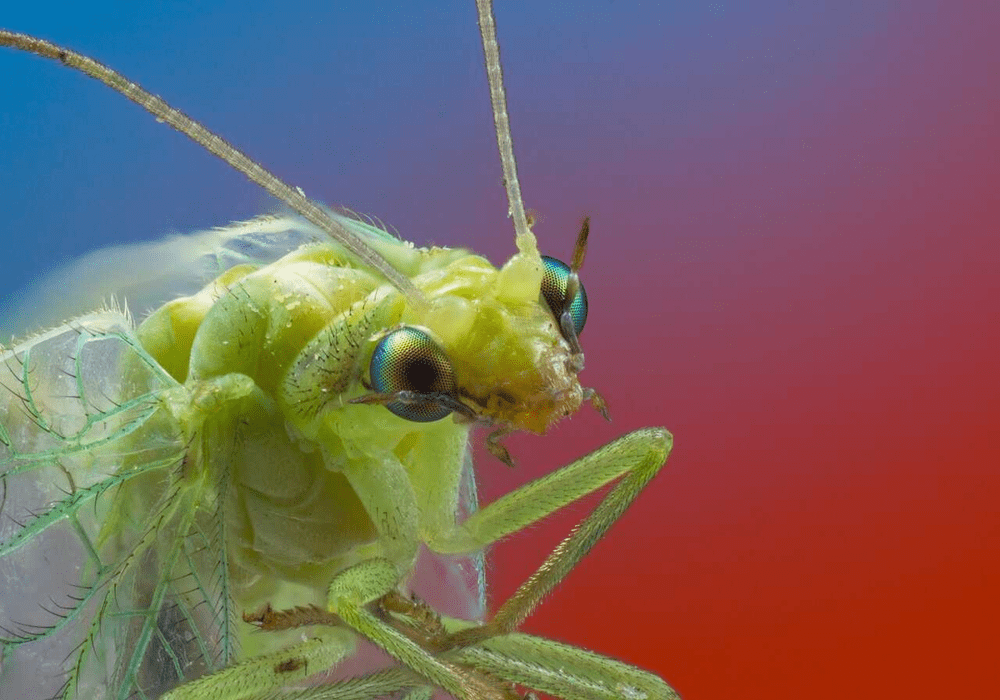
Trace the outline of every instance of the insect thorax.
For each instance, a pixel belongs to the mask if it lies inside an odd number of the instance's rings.
[[[417,305],[327,244],[304,246],[268,266],[234,266],[195,295],[171,301],[150,315],[136,331],[146,350],[187,389],[187,401],[170,407],[187,433],[189,456],[184,467],[187,497],[217,505],[223,499],[232,595],[239,609],[254,609],[268,603],[278,608],[323,603],[326,587],[336,572],[372,553],[393,559],[404,575],[412,571],[420,544],[476,504],[460,493],[470,420],[450,417],[431,423],[413,423],[390,413],[384,406],[348,403],[372,389],[367,367],[375,344],[387,331],[404,325],[422,328],[436,340],[453,364],[461,399],[486,420],[538,432],[580,405],[581,389],[567,362],[567,349],[548,309],[539,303],[540,270],[519,255],[499,271],[482,258],[457,249],[410,250],[412,279],[428,301]]]

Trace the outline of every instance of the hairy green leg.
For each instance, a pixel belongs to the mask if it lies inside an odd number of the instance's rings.
[[[345,630],[331,629],[321,637],[310,639],[283,650],[253,658],[179,686],[163,696],[163,700],[250,700],[302,680],[313,674],[332,668],[354,650],[355,644],[351,634]]]
[[[427,685],[421,685],[423,681],[410,670],[398,666],[392,668],[376,671],[363,675],[326,684],[297,688],[287,688],[277,693],[267,691],[248,696],[246,700],[335,700],[371,700],[390,696],[400,691],[404,691],[398,700],[430,700],[434,692],[434,687]]]
[[[556,641],[517,632],[491,637],[470,646],[447,651],[443,656],[486,673],[507,683],[520,685],[568,700],[679,700],[679,695],[660,678],[653,674],[596,653]],[[440,620],[442,631],[454,632],[477,628],[476,623],[443,616]]]
[[[495,636],[471,646],[441,653],[439,659],[486,673],[504,684],[517,684],[567,700],[679,700],[679,696],[664,681],[652,674],[586,650],[557,642],[520,633]],[[433,688],[421,684],[421,679],[408,669],[397,667],[330,684],[290,691],[280,697],[290,700],[367,700],[408,689],[403,700],[426,700]],[[444,619],[444,623],[450,628],[470,626],[467,621]]]
[[[467,689],[469,698],[486,698],[506,694],[500,684],[517,684],[568,700],[678,700],[679,696],[664,681],[652,674],[595,653],[558,642],[520,633],[498,635],[469,646],[438,653],[431,658],[447,668],[444,683],[476,672],[488,674],[495,681],[485,694],[481,686]],[[434,689],[411,668],[396,667],[333,683],[293,689],[286,684],[334,665],[349,648],[328,637],[324,639],[313,639],[281,652],[248,661],[182,686],[166,696],[170,700],[251,700],[276,697],[273,692],[281,688],[280,696],[286,700],[368,700],[405,690],[404,700],[428,700]],[[392,578],[390,563],[376,561],[359,564],[349,576],[335,582],[335,594],[344,598],[353,598],[381,587]],[[470,621],[442,618],[443,629],[454,630],[475,628]],[[405,645],[410,638],[399,634]],[[425,650],[417,644],[417,655]]]
[[[566,466],[527,484],[491,503],[451,530],[439,533],[428,541],[432,549],[446,553],[464,553],[477,550],[527,526],[585,495],[617,479],[621,479],[595,508],[556,548],[529,579],[502,605],[492,620],[482,626],[461,631],[452,636],[451,643],[456,646],[466,646],[489,637],[514,631],[540,602],[596,544],[662,467],[672,447],[672,435],[662,428],[648,428],[631,433]]]
[[[551,640],[516,632],[494,636],[467,647],[443,649],[447,633],[476,628],[476,623],[461,619],[426,615],[430,610],[422,603],[397,599],[390,603],[388,598],[382,601],[385,610],[392,610],[401,617],[389,616],[393,619],[410,619],[399,629],[423,640],[423,646],[436,650],[440,657],[480,671],[508,686],[519,685],[569,700],[679,700],[677,693],[660,678],[653,674],[596,653]],[[337,696],[328,696],[333,700],[342,700]]]
[[[438,660],[476,669],[508,683],[516,683],[572,700],[589,700],[673,698],[678,697],[668,685],[654,675],[597,654],[549,640],[512,632],[601,538],[663,466],[672,446],[672,436],[662,428],[635,431],[556,471],[526,485],[486,506],[460,525],[441,533],[432,533],[429,542],[433,549],[455,553],[473,551],[523,528],[575,500],[620,478],[620,480],[598,505],[552,553],[540,567],[500,609],[492,621],[482,626],[468,626],[452,635],[446,643],[453,649],[437,656]],[[419,669],[420,675],[454,693],[442,680]],[[392,654],[412,668],[418,667],[408,660]],[[391,578],[389,562],[385,562],[387,582]],[[373,622],[380,622],[369,612],[362,610]],[[422,655],[427,653],[421,646],[416,645]]]
[[[329,589],[328,608],[345,622],[420,676],[457,697],[469,700],[502,700],[507,696],[502,690],[474,671],[440,658],[368,610],[364,606],[395,590],[399,577],[396,566],[386,559],[372,559],[356,564],[337,575]]]
[[[429,686],[420,686],[409,689],[400,700],[430,700],[433,694],[433,688]]]
[[[520,633],[496,636],[452,653],[448,657],[495,677],[567,700],[679,700],[678,694],[662,680],[653,674],[586,650],[546,639]]]

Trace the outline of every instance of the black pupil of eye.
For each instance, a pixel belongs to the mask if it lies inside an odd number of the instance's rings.
[[[435,362],[426,358],[415,358],[408,363],[405,369],[406,384],[411,390],[422,393],[430,393],[439,390],[440,372]]]

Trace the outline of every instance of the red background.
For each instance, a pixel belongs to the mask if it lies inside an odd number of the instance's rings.
[[[521,437],[509,443],[521,466],[513,473],[486,456],[479,459],[484,491],[490,497],[637,427],[663,424],[676,434],[676,453],[639,503],[528,622],[526,629],[611,654],[664,675],[688,700],[742,698],[986,697],[996,693],[1000,581],[998,300],[998,11],[989,3],[918,2],[699,4],[651,8],[632,3],[504,4],[498,18],[524,191],[545,251],[567,257],[581,216],[594,216],[585,280],[593,308],[584,337],[587,383],[605,393],[615,417],[609,426],[587,410],[545,438]],[[286,8],[281,16],[252,4],[197,15],[166,9],[147,17],[93,4],[80,17],[18,8],[6,22],[97,55],[208,123],[315,197],[379,216],[416,242],[469,245],[500,261],[512,251],[471,7],[465,2],[423,8]],[[118,99],[58,67],[2,53],[0,83],[7,86],[0,132],[5,252],[2,297],[53,263],[103,245],[224,223],[271,207],[261,194]],[[581,505],[495,548],[490,571],[494,601],[507,596],[585,511]]]

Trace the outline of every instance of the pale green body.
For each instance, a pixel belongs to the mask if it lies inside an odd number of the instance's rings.
[[[365,558],[384,555],[396,563],[405,586],[422,542],[449,533],[457,516],[475,507],[473,484],[460,493],[469,425],[447,419],[430,424],[409,423],[378,406],[345,405],[346,400],[364,392],[360,384],[373,338],[404,319],[415,321],[402,296],[329,243],[315,242],[268,265],[238,264],[193,296],[176,299],[149,315],[133,334],[128,319],[112,309],[19,345],[4,356],[6,393],[0,407],[0,467],[12,488],[29,479],[46,483],[38,502],[9,503],[5,512],[19,521],[58,493],[88,486],[102,491],[100,518],[86,529],[85,547],[101,560],[89,562],[98,599],[110,589],[100,581],[129,581],[116,591],[117,614],[128,611],[127,598],[151,595],[161,585],[163,600],[191,609],[211,603],[213,620],[190,615],[189,627],[218,658],[209,668],[282,647],[295,634],[260,634],[238,618],[268,602],[277,608],[325,603],[328,585],[339,571]],[[484,259],[453,250],[417,251],[361,222],[345,219],[428,280],[467,297],[435,304],[461,325],[460,307],[479,305],[467,298],[471,286],[498,275]],[[19,532],[0,552],[20,556],[13,548],[35,539],[41,542],[91,499],[60,496],[65,503],[52,507],[63,518],[41,519]],[[186,593],[145,572],[140,583],[131,583],[132,569],[172,555],[179,560],[172,571],[155,562],[164,576],[195,578],[202,582]],[[291,217],[235,226],[230,236],[241,236],[307,224]],[[100,402],[123,404],[137,400],[144,410],[99,415],[100,438],[86,416]],[[456,591],[452,613],[482,611],[473,585]],[[90,678],[81,672],[81,680],[130,686],[132,678]],[[183,540],[190,532],[209,542],[190,547]],[[151,431],[164,447],[148,457]],[[86,423],[79,432],[59,424],[76,420]],[[113,628],[102,610],[100,635]],[[112,422],[122,423],[109,441],[104,435]],[[132,631],[122,637],[124,647],[135,644]],[[114,465],[117,455],[143,454]],[[37,384],[54,374],[56,386]],[[66,399],[70,385],[81,400]],[[455,568],[474,564],[456,557]],[[77,365],[74,356],[95,360]]]
[[[325,242],[309,245],[260,270],[237,266],[196,296],[175,300],[150,315],[136,333],[145,347],[177,380],[186,382],[187,396],[173,409],[187,436],[212,435],[201,460],[185,470],[204,473],[196,487],[217,492],[220,479],[229,480],[226,528],[231,597],[237,611],[254,610],[268,602],[277,608],[326,603],[326,589],[336,573],[361,560],[382,556],[394,562],[405,585],[422,541],[438,549],[479,549],[479,543],[463,543],[454,519],[474,506],[474,490],[460,494],[469,426],[448,418],[428,425],[400,419],[379,406],[348,405],[346,401],[367,392],[361,385],[374,342],[385,330],[404,322],[435,329],[437,338],[455,350],[456,366],[475,365],[475,357],[462,364],[459,355],[478,318],[502,321],[509,313],[489,290],[502,290],[497,272],[482,258],[454,250],[417,251],[372,229],[367,231],[389,254],[408,263],[414,282],[425,290],[432,304],[421,313],[409,307],[401,294],[370,273],[352,265],[346,255]],[[241,641],[243,652],[275,648],[277,635],[254,635]],[[475,611],[482,601],[466,600],[451,611]],[[216,444],[233,444],[227,455],[217,455]],[[362,230],[371,228],[355,220],[348,222]],[[520,302],[522,314],[532,307]],[[470,592],[456,591],[460,600]]]

